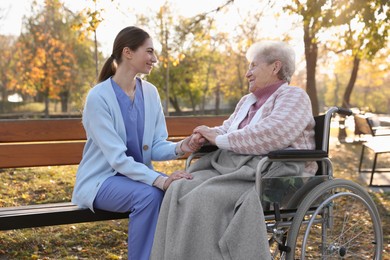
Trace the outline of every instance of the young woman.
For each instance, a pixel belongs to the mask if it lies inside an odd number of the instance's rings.
[[[191,175],[183,171],[176,171],[168,177],[164,174],[154,171],[152,165],[152,160],[157,161],[175,159],[183,153],[195,151],[196,145],[189,146],[190,136],[179,143],[168,142],[165,120],[157,90],[152,84],[137,77],[138,74],[149,74],[157,60],[154,51],[153,42],[147,32],[131,25],[121,30],[114,41],[112,54],[105,63],[99,75],[98,84],[89,91],[83,112],[82,122],[87,135],[87,140],[83,153],[83,157],[78,169],[73,195],[72,202],[84,208],[99,209],[116,212],[130,212],[128,232],[128,258],[136,260],[149,259],[160,206],[164,192],[174,180],[184,178],[191,179]]]

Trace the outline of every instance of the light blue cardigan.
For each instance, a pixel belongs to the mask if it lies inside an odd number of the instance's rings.
[[[167,160],[177,158],[175,150],[176,143],[170,142],[166,140],[168,136],[164,115],[162,110],[160,98],[157,89],[150,82],[142,81],[144,98],[145,116],[145,123],[142,147],[144,164],[136,162],[132,157],[126,156],[126,133],[121,111],[111,84],[110,79],[107,80],[98,84],[89,91],[84,108],[82,122],[87,134],[87,141],[84,148],[82,159],[77,170],[76,181],[72,198],[72,202],[80,207],[93,209],[93,202],[98,191],[102,183],[109,177],[114,175],[118,172],[134,180],[151,185],[160,174],[153,170],[152,161],[156,161]]]

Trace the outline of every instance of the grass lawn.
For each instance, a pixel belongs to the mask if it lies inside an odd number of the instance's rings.
[[[0,232],[0,259],[127,259],[127,220],[115,220],[109,221],[28,229]],[[74,183],[76,166],[62,166],[60,167],[45,167],[22,169],[0,169],[0,207],[52,202],[69,201]],[[340,144],[333,138],[330,155],[334,165],[335,177],[354,180],[363,186],[367,186],[359,177],[357,171],[361,147],[359,143]],[[384,259],[390,259],[390,192],[375,192],[369,192],[376,202],[382,218],[384,233]],[[175,161],[155,164],[157,170],[168,173],[184,167],[184,161]],[[390,158],[386,158],[386,163],[390,163]]]

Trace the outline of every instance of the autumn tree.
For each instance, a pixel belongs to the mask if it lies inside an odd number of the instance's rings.
[[[344,16],[340,16],[337,18],[346,22],[344,29],[340,34],[345,36],[342,37],[342,41],[337,41],[340,51],[349,51],[353,60],[352,67],[349,80],[344,93],[341,106],[349,108],[350,106],[350,99],[358,74],[360,62],[364,59],[370,61],[374,58],[378,51],[385,47],[388,39],[388,32],[390,29],[390,7],[389,2],[378,0],[367,0],[365,1],[346,1],[342,3],[339,3],[339,7],[344,9],[347,11],[340,13]]]
[[[390,85],[387,84],[390,77],[389,71],[390,67],[387,60],[388,60],[390,52],[389,48],[380,50],[372,60],[361,60],[359,67],[359,73],[357,77],[354,89],[351,95],[350,107],[358,107],[368,111],[379,113],[390,113],[389,107],[390,101]],[[344,70],[350,69],[355,59],[349,55],[344,55],[346,56],[344,60],[348,60],[350,66],[346,66]],[[350,79],[345,78],[343,83],[347,83]]]
[[[81,82],[76,81],[81,80],[88,83],[88,76],[80,79],[80,75],[85,75],[78,65],[82,64],[79,59],[86,50],[77,40],[77,35],[71,28],[72,23],[74,23],[74,16],[70,15],[59,0],[46,0],[42,11],[35,2],[32,6],[32,16],[26,19],[25,25],[18,42],[18,54],[17,59],[19,70],[19,74],[17,88],[24,93],[35,97],[38,101],[42,98],[45,104],[45,116],[49,116],[49,104],[50,100],[61,100],[61,112],[67,112],[69,100],[72,91],[80,89]]]
[[[245,76],[248,66],[248,62],[246,58],[246,53],[249,47],[254,43],[268,38],[267,35],[262,35],[262,28],[264,24],[262,20],[267,12],[270,12],[274,6],[274,1],[269,1],[265,2],[259,2],[253,6],[250,10],[245,13],[237,9],[237,13],[242,20],[234,30],[234,36],[226,47],[227,48],[233,62],[233,66],[235,74],[236,89],[232,90],[236,93],[238,98],[239,98],[248,93],[248,85]],[[234,96],[234,93],[230,94]]]
[[[12,36],[0,35],[0,58],[1,56],[0,63],[0,101],[1,99],[0,108],[0,113],[6,112],[6,107],[8,96],[9,90],[15,83],[15,76],[13,72],[15,65],[13,57],[15,52],[15,47],[16,37]],[[0,28],[1,26],[1,22],[6,16],[7,10],[4,8],[0,8]]]
[[[190,108],[194,111],[199,104],[203,110],[206,95],[213,89],[212,82],[215,76],[211,70],[214,66],[215,60],[212,56],[219,55],[216,49],[217,39],[212,36],[212,25],[213,19],[209,16],[210,12],[216,12],[218,8],[217,9],[188,18],[173,15],[172,6],[167,3],[165,3],[154,17],[139,16],[138,21],[143,25],[147,25],[154,24],[155,29],[152,33],[154,37],[161,45],[161,53],[159,53],[159,62],[148,78],[152,82],[160,89],[161,96],[166,101],[165,109],[170,105],[174,108],[176,113],[180,114],[183,106]]]
[[[4,36],[0,35],[0,56],[2,57],[0,60],[0,93],[1,99],[0,112],[2,113],[6,112],[6,105],[9,91],[8,90],[12,88],[12,86],[16,84],[15,79],[15,74],[13,73],[15,70],[15,62],[14,58],[16,48],[15,47],[15,43],[16,39],[12,36]]]
[[[287,10],[302,17],[302,21],[304,34],[304,42],[306,65],[306,91],[311,99],[313,114],[316,115],[319,113],[319,107],[316,84],[316,74],[318,54],[318,36],[322,29],[329,27],[331,23],[331,17],[333,17],[333,12],[332,5],[328,4],[328,0],[309,0],[305,1],[301,0],[295,0],[290,4],[289,4],[284,8]]]
[[[339,36],[338,40],[344,41],[351,44],[352,42],[357,40],[357,46],[355,43],[353,49],[361,48],[369,53],[375,52],[383,41],[378,39],[380,33],[385,28],[379,29],[384,25],[381,23],[376,25],[378,14],[385,12],[387,17],[389,12],[388,7],[385,7],[387,2],[382,0],[357,1],[355,0],[351,1],[309,0],[305,1],[301,0],[294,0],[293,3],[286,5],[284,9],[301,16],[303,25],[306,66],[306,90],[311,99],[312,103],[313,115],[319,114],[319,105],[316,84],[316,72],[318,56],[318,52],[320,45],[319,39],[320,34],[331,27],[352,24],[356,21],[361,22],[366,26],[361,35],[357,34],[353,30]],[[352,71],[350,83],[353,83],[357,71]],[[360,59],[362,52],[355,57]],[[359,37],[363,42],[354,38]],[[346,93],[347,97],[351,93]],[[378,44],[374,41],[379,40]],[[365,36],[369,38],[364,40]],[[355,69],[357,65],[356,60]]]

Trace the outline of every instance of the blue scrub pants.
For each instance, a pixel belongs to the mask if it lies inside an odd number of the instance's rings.
[[[164,192],[157,188],[140,182],[134,181],[127,177],[119,174],[110,177],[102,184],[94,201],[94,208],[115,212],[126,212],[130,211],[128,231],[128,260],[149,260],[150,254],[152,247],[159,211],[163,197]]]

